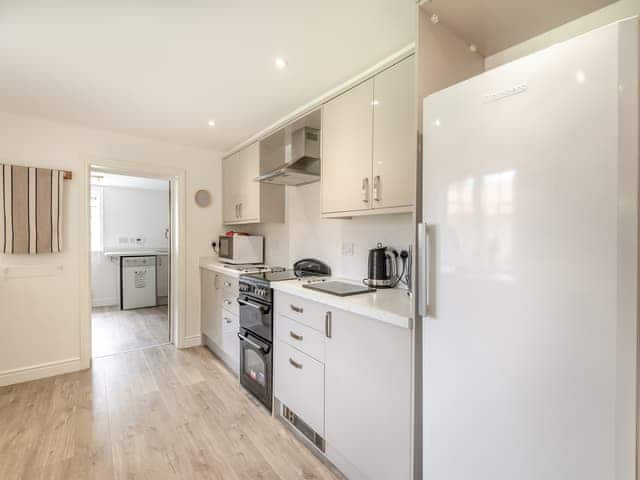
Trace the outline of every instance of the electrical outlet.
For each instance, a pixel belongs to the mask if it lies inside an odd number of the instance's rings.
[[[354,243],[350,242],[346,243],[342,243],[342,255],[345,256],[353,256],[355,252],[355,247]]]

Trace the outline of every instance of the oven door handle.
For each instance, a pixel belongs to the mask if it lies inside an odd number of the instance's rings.
[[[257,343],[249,338],[248,336],[244,336],[239,333],[237,333],[238,338],[242,341],[246,342],[253,347],[257,349],[261,352],[265,354],[269,353],[269,347],[266,347]]]
[[[267,306],[258,305],[254,303],[238,298],[237,300],[238,304],[250,307],[260,311],[262,313],[268,313],[269,310]]]

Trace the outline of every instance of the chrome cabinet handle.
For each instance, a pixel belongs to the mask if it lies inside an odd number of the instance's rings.
[[[240,203],[239,206],[239,218],[242,218],[243,216],[242,211],[243,203]]]
[[[225,298],[224,303],[229,306],[233,303],[230,300],[226,299]]]
[[[232,285],[230,282],[226,281],[224,282],[224,286],[229,287],[233,286]]]
[[[289,358],[289,362],[294,368],[298,369],[302,369],[303,367],[303,365],[297,362],[296,362],[291,358]]]
[[[381,176],[375,176],[374,178],[373,193],[373,200],[379,202],[380,200],[380,180]]]
[[[429,283],[430,271],[430,245],[429,230],[426,223],[418,223],[418,241],[420,262],[419,267],[419,279],[418,300],[419,314],[422,316],[428,316],[430,309],[430,287]]]
[[[235,217],[238,218],[238,204],[236,204],[235,207]]]
[[[302,341],[303,340],[303,336],[297,334],[292,331],[289,332],[289,333],[292,338],[298,341]]]
[[[303,309],[302,307],[298,307],[294,305],[291,304],[290,307],[292,311],[299,313],[303,313]]]
[[[363,178],[362,183],[362,196],[363,196],[362,200],[365,204],[369,202],[369,178],[367,177],[368,178]]]
[[[329,311],[325,313],[325,334],[327,338],[332,338],[332,312]]]
[[[231,324],[232,322],[232,320],[226,317],[224,317],[224,319],[227,324]]]

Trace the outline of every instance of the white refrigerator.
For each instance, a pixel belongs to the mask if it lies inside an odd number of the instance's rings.
[[[638,280],[638,20],[633,19],[603,28],[490,71],[425,98],[423,124],[423,217],[420,226],[420,304],[423,332],[423,478],[429,480],[635,480],[636,366]]]

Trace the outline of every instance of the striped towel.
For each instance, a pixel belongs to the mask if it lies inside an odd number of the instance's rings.
[[[57,253],[62,251],[62,215],[64,171],[0,164],[0,253],[15,254]]]

